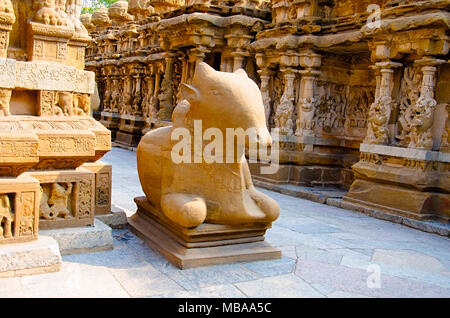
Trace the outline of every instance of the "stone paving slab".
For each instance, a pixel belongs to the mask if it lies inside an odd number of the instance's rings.
[[[267,233],[266,238],[270,244],[282,250],[283,256],[280,260],[241,263],[181,270],[173,266],[159,254],[149,248],[126,228],[112,230],[114,249],[110,251],[63,256],[62,272],[26,277],[0,279],[0,283],[10,288],[11,292],[8,297],[168,297],[304,297],[450,297],[450,239],[340,208],[301,199],[263,189],[262,191],[277,200],[281,207],[281,216]],[[105,156],[104,161],[113,165],[113,204],[126,206],[127,214],[131,215],[135,209],[133,198],[142,195],[135,166],[135,153],[115,148]],[[373,285],[378,274],[379,285]]]

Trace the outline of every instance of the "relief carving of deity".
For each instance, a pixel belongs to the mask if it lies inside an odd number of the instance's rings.
[[[408,147],[412,148],[427,149],[431,149],[433,145],[433,142],[431,130],[433,123],[433,115],[437,102],[432,98],[420,97],[416,104],[413,107],[412,112],[411,123],[410,142]]]
[[[411,67],[407,67],[404,71],[404,75],[401,83],[400,92],[399,110],[400,112],[398,120],[399,126],[399,134],[397,134],[396,139],[398,140],[398,144],[405,147],[409,145],[411,141],[410,134],[412,129],[413,111],[413,107],[417,102],[419,98],[420,94],[420,87],[422,79],[421,72],[419,72],[415,69]]]
[[[369,110],[367,135],[364,141],[367,143],[382,144],[388,144],[389,140],[389,134],[387,126],[388,122],[390,118],[391,110],[392,98],[389,96],[383,96],[376,99]]]
[[[10,101],[12,93],[12,90],[8,89],[0,89],[0,117],[5,116],[10,116]]]
[[[299,100],[299,118],[297,121],[297,128],[296,135],[301,136],[312,135],[312,131],[314,124],[314,120],[315,108],[317,104],[317,100],[313,97],[310,97]]]
[[[68,18],[75,29],[76,33],[87,35],[88,35],[88,31],[82,23],[80,19],[82,11],[82,0],[67,0],[67,11]]]
[[[292,116],[294,109],[292,101],[284,95],[281,98],[280,103],[277,108],[275,115],[274,122],[275,120],[275,126],[280,129],[280,133],[288,135],[293,135],[293,123]]]
[[[58,183],[53,183],[51,191],[51,195],[48,201],[48,205],[51,206],[50,211],[51,211],[51,215],[57,218],[61,217],[66,219],[71,217],[71,214],[68,208],[68,203],[69,197],[72,193],[73,186],[72,183],[66,183],[66,186],[61,185]]]

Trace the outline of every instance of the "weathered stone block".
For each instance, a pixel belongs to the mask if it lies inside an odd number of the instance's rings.
[[[39,231],[39,235],[51,237],[58,243],[60,253],[63,255],[104,251],[113,249],[113,240],[111,228],[98,220],[94,220],[94,226],[84,227],[65,228],[44,230]]]
[[[52,237],[42,236],[34,241],[25,243],[4,245],[0,246],[0,278],[11,277],[40,274],[59,271],[62,262],[57,242]]]

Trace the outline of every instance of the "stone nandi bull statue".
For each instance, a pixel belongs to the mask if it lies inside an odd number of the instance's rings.
[[[232,73],[217,72],[205,63],[198,63],[192,85],[182,84],[181,91],[185,100],[181,101],[173,113],[173,126],[160,128],[148,133],[142,138],[137,151],[137,160],[140,182],[148,200],[156,209],[160,209],[170,220],[184,227],[196,227],[204,222],[236,226],[256,224],[270,224],[279,217],[279,205],[271,198],[256,190],[252,182],[248,165],[244,155],[234,163],[187,163],[175,164],[171,159],[172,146],[177,142],[170,140],[173,130],[180,127],[190,129],[192,136],[192,124],[194,120],[201,120],[203,132],[209,128],[218,128],[225,137],[227,128],[256,128],[258,133],[251,142],[256,142],[269,146],[272,141],[266,123],[262,98],[259,88],[242,69]],[[246,145],[234,143],[235,152],[242,148]]]

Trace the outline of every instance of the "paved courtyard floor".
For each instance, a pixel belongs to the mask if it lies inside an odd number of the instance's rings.
[[[283,251],[281,260],[253,262],[180,270],[171,265],[162,257],[150,249],[127,229],[113,231],[115,243],[114,251],[64,256],[61,272],[19,278],[1,279],[0,297],[229,297],[450,297],[450,239],[366,216],[361,214],[268,191],[262,190],[280,203],[281,215],[266,236],[266,240]],[[115,148],[102,160],[113,165],[113,203],[128,210],[131,215],[135,209],[133,198],[142,194],[138,179],[134,152]]]

